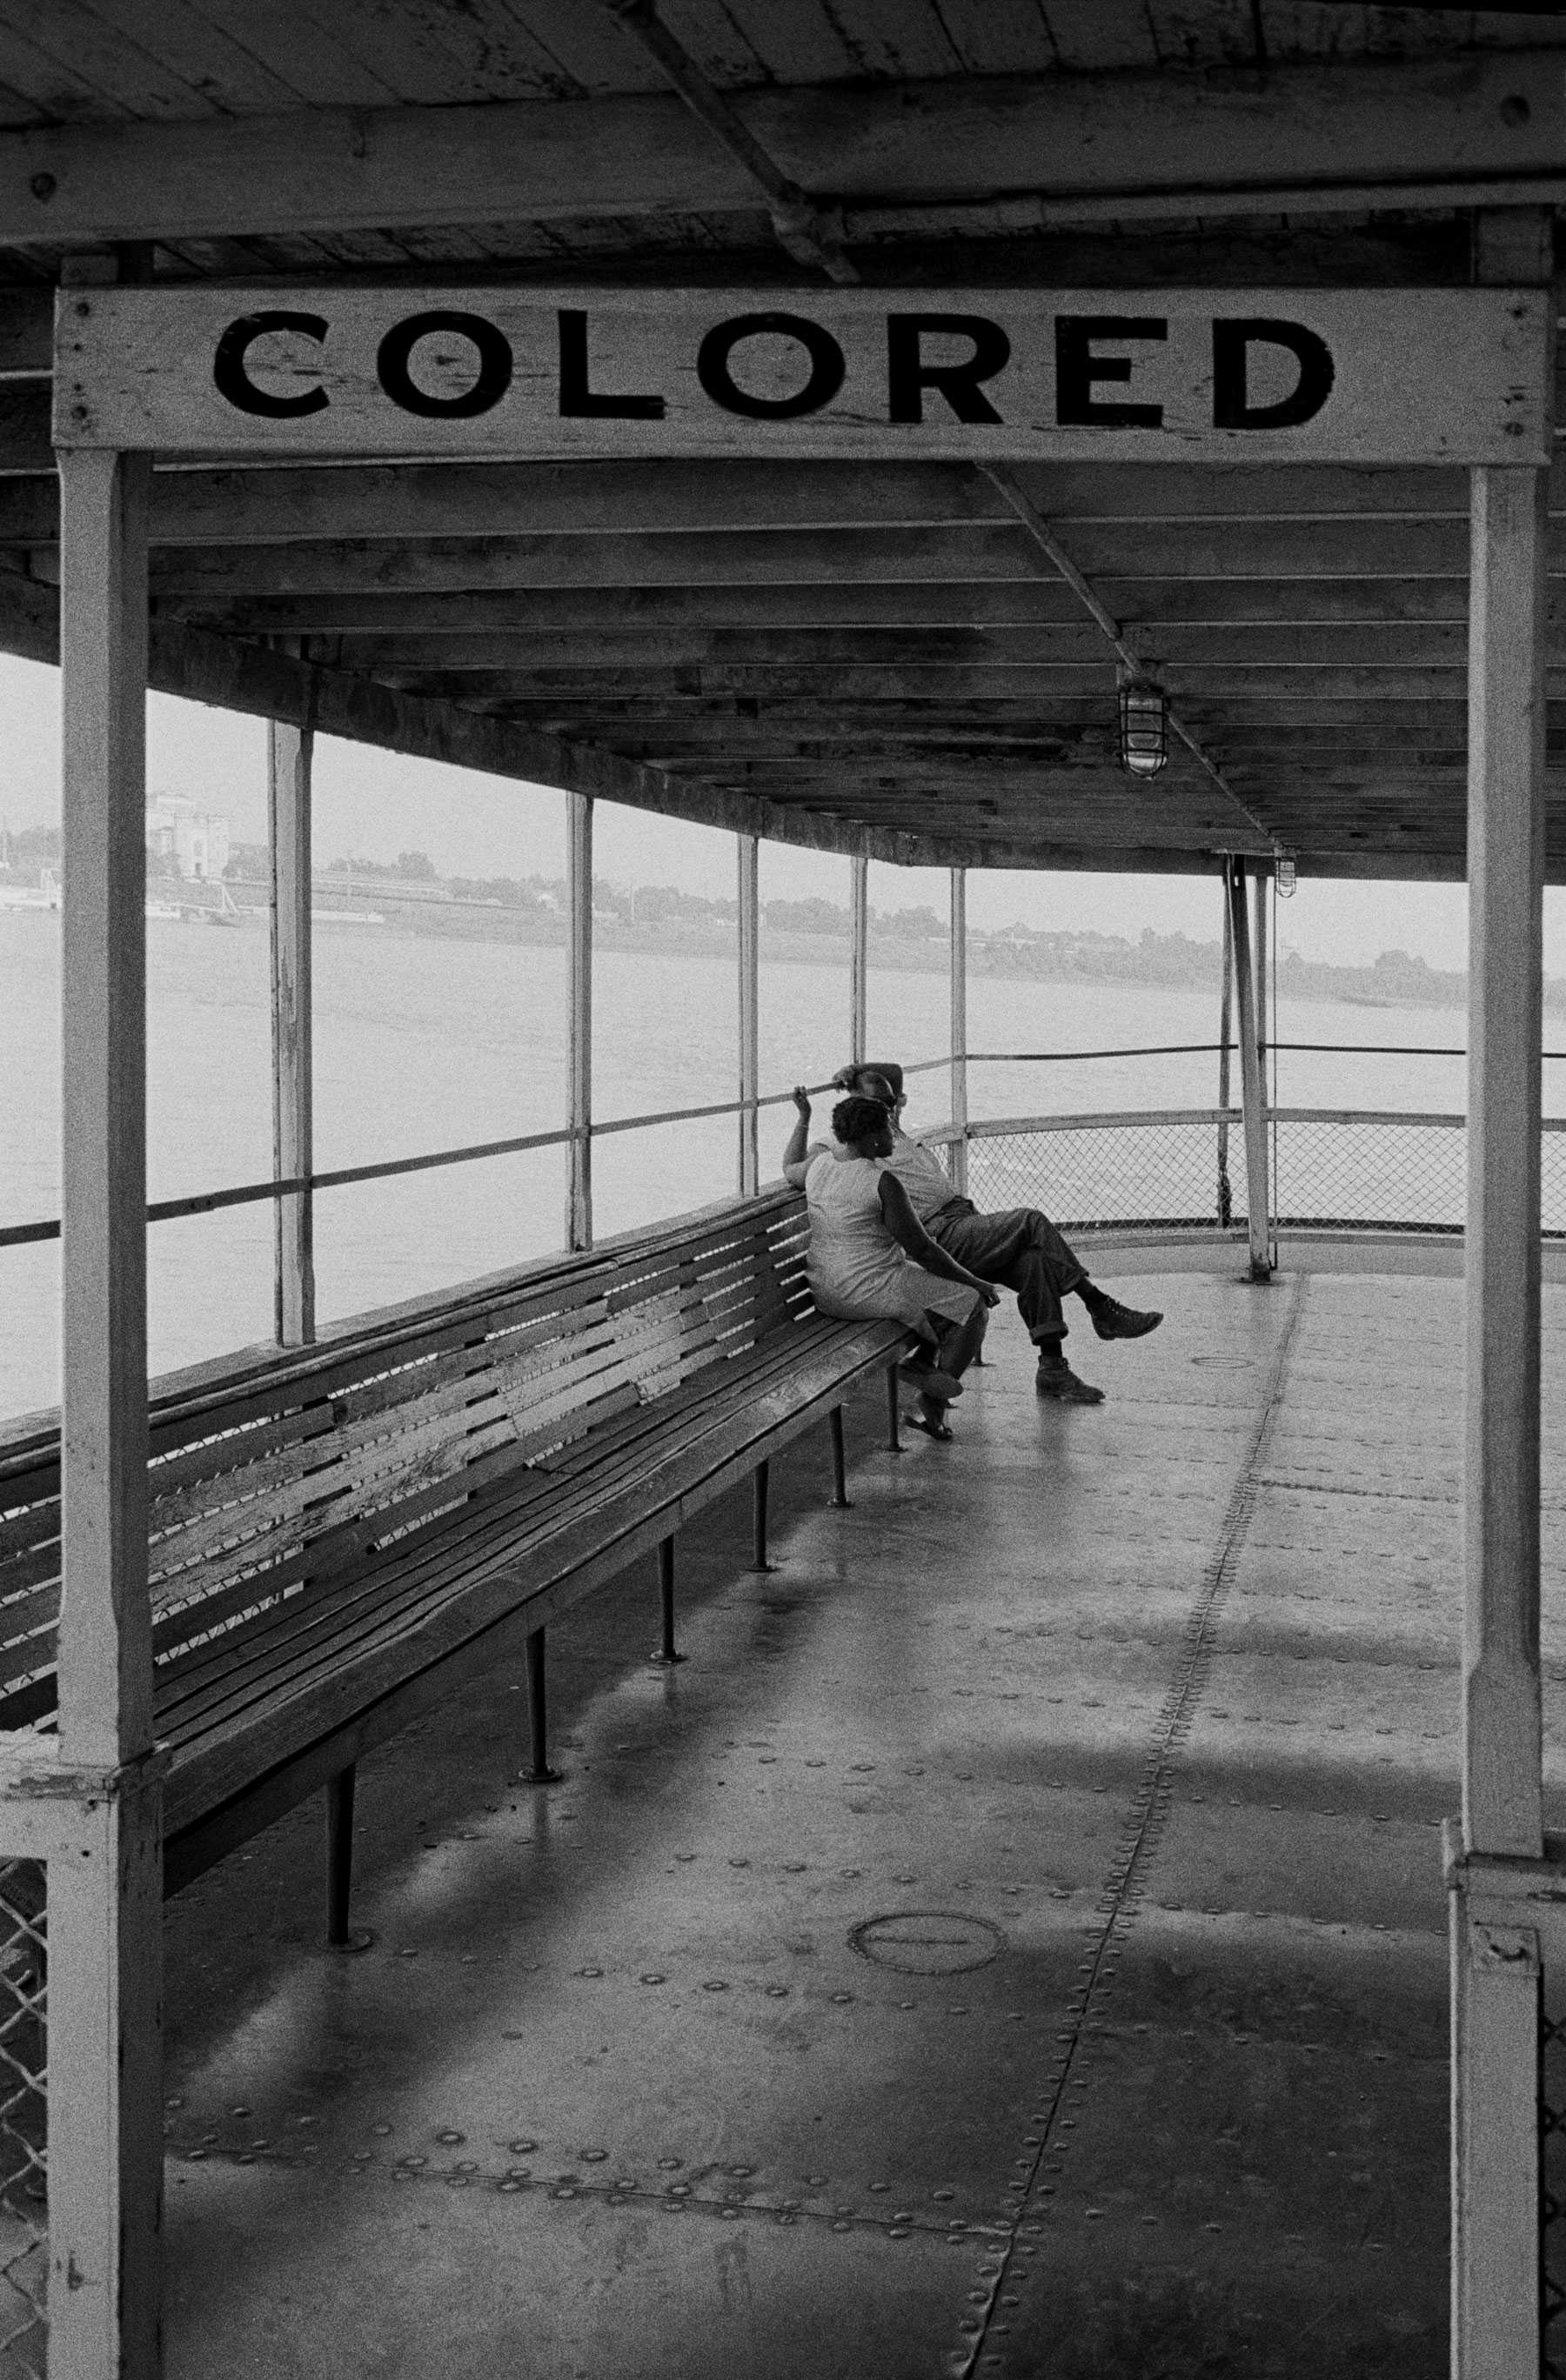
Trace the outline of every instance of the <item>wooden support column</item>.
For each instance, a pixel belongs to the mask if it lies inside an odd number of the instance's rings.
[[[1255,983],[1245,891],[1245,870],[1238,860],[1229,862],[1228,889],[1241,1064],[1243,1115],[1246,1166],[1250,1273],[1253,1280],[1265,1280],[1271,1274],[1265,1106],[1256,1026]]]
[[[310,729],[274,720],[268,723],[272,1040],[274,1179],[308,1176],[313,1170],[311,868],[311,786],[313,735]],[[309,1189],[279,1198],[275,1211],[274,1308],[276,1339],[284,1346],[310,1345],[316,1336],[312,1194]]]
[[[737,839],[739,996],[738,1010],[739,1138],[737,1181],[740,1196],[755,1196],[759,1188],[759,837],[741,834]]]
[[[1543,1848],[1539,1618],[1540,1165],[1547,472],[1479,468],[1473,472],[1469,675],[1469,1030],[1463,1764],[1463,1851],[1537,1859]],[[1538,1936],[1503,1905],[1489,1910],[1460,1884],[1453,1902],[1453,2371],[1456,2380],[1494,2380],[1539,2368],[1538,2049]]]
[[[950,872],[950,1040],[951,1061],[950,1097],[952,1124],[958,1135],[950,1145],[950,1172],[954,1191],[966,1196],[968,1177],[968,1147],[966,1137],[968,1086],[967,1062],[967,992],[965,869],[954,867]]]
[[[591,1156],[592,953],[592,842],[593,803],[591,795],[567,794],[569,947],[568,1099],[568,1182],[565,1227],[566,1245],[570,1250],[585,1250],[592,1245]]]
[[[161,1799],[152,1755],[152,1669],[147,1580],[147,1442],[144,856],[148,462],[102,450],[60,455],[64,820],[63,1018],[63,1586],[58,1654],[60,1748],[78,1802],[68,1852],[48,1863],[50,1954],[50,2368],[75,2380],[152,2380],[158,2368],[161,2312]]]
[[[851,863],[850,1061],[857,1066],[865,1061],[868,1042],[868,858],[854,856]]]

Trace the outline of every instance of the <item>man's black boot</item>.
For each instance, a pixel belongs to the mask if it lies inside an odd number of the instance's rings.
[[[1161,1310],[1140,1310],[1130,1308],[1104,1293],[1099,1293],[1090,1308],[1090,1317],[1095,1333],[1103,1340],[1141,1338],[1158,1328],[1164,1318]]]
[[[1047,1354],[1041,1350],[1036,1378],[1036,1392],[1040,1399],[1093,1406],[1104,1401],[1104,1391],[1080,1378],[1061,1354]]]

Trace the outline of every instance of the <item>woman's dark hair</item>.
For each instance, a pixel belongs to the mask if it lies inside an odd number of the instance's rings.
[[[850,1096],[838,1102],[832,1111],[832,1129],[840,1144],[846,1145],[878,1132],[890,1123],[890,1111],[883,1102],[861,1096]]]

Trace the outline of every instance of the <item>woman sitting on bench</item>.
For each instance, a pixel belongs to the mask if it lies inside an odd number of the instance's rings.
[[[837,1318],[887,1318],[905,1321],[922,1339],[921,1354],[905,1368],[919,1387],[919,1408],[907,1421],[935,1439],[951,1439],[945,1408],[961,1391],[961,1376],[978,1351],[998,1292],[943,1251],[916,1218],[902,1183],[884,1167],[893,1145],[890,1111],[880,1101],[853,1095],[832,1111],[836,1146],[807,1143],[812,1108],[804,1088],[795,1087],[797,1119],[783,1156],[783,1176],[806,1193],[810,1228],[806,1276],[818,1310]]]

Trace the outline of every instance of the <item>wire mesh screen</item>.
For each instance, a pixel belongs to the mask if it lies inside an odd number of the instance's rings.
[[[1556,2004],[1553,1993],[1548,2005],[1541,1996],[1539,2074],[1541,2369],[1546,2380],[1566,2380],[1566,2009]]]
[[[1197,1230],[1244,1223],[1247,1217],[1245,1150],[1238,1113],[1224,1125],[1211,1111],[1187,1113],[1088,1117],[981,1127],[969,1143],[969,1192],[980,1208],[1037,1205],[1067,1229],[1141,1225]],[[1270,1117],[1267,1137],[1272,1219],[1278,1226],[1400,1228],[1454,1233],[1463,1230],[1466,1204],[1466,1133],[1462,1117],[1281,1109]],[[1566,1236],[1566,1129],[1552,1120],[1544,1130],[1541,1152],[1541,1221],[1546,1235]]]
[[[1461,1120],[1439,1122],[1411,1118],[1406,1122],[1378,1115],[1361,1117],[1281,1111],[1269,1135],[1275,1154],[1273,1208],[1279,1225],[1330,1223],[1378,1227],[1402,1226],[1446,1232],[1462,1231],[1466,1211],[1466,1135]]]
[[[1047,1129],[1026,1128],[977,1136],[969,1147],[969,1195],[980,1208],[1039,1206],[1064,1228],[1153,1223],[1165,1228],[1214,1229],[1246,1218],[1244,1152],[1237,1126],[1228,1127],[1226,1150],[1222,1128],[1208,1116],[1170,1120],[1091,1120]]]
[[[47,2356],[46,2286],[48,2265],[46,2020],[46,1912],[44,1866],[36,1860],[0,1861],[0,2380],[44,2380]]]

